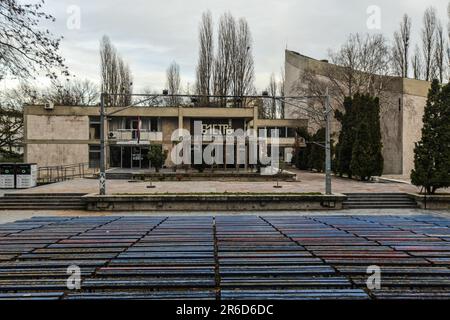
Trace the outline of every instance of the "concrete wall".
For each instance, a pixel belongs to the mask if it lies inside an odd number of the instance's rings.
[[[89,158],[88,150],[89,136],[89,116],[70,115],[58,116],[25,114],[25,122],[26,126],[25,135],[25,141],[26,145],[25,152],[25,162],[37,163],[39,167],[45,166],[64,165],[88,162]]]
[[[26,115],[27,128],[25,139],[42,140],[62,140],[66,139],[73,140],[89,140],[89,116],[56,116],[58,117],[47,115]]]
[[[403,100],[404,107],[403,112],[403,119],[402,123],[403,127],[403,134],[402,138],[403,144],[403,159],[402,163],[403,167],[403,176],[409,176],[411,171],[414,167],[414,151],[415,143],[421,139],[421,130],[423,126],[423,119],[424,109],[427,98],[408,94],[409,95],[404,95]]]
[[[89,158],[88,148],[88,144],[55,144],[43,143],[41,144],[28,144],[26,150],[26,162],[37,163],[39,167],[46,166],[65,165],[88,162]]]
[[[384,162],[384,174],[396,174],[394,175],[402,174],[402,112],[401,108],[402,100],[402,96],[401,92],[387,92],[380,100],[380,128],[383,148],[382,151]]]
[[[384,168],[384,175],[401,175],[408,178],[413,167],[414,153],[414,143],[421,138],[422,118],[430,83],[420,80],[396,78],[388,78],[388,88],[380,98],[380,126],[383,146]],[[317,60],[286,50],[285,63],[285,90],[287,95],[297,95],[300,88],[306,90],[307,86],[301,82],[302,76],[307,70],[314,71],[319,81],[327,81],[322,74],[326,66],[331,66],[326,62]],[[300,115],[306,116],[306,112],[300,113],[296,107],[286,106],[285,112],[287,117],[294,117]],[[333,118],[332,125],[333,139],[337,140],[341,125]],[[341,105],[336,100],[330,99],[334,109],[342,109]],[[317,126],[310,118],[309,127],[311,132],[317,131]]]

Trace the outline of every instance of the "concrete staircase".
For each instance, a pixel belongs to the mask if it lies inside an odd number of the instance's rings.
[[[347,209],[398,209],[417,208],[418,206],[416,202],[406,194],[402,193],[347,193],[347,199],[343,203],[343,207]]]
[[[85,205],[81,198],[85,193],[63,193],[59,194],[55,193],[8,193],[1,197],[0,198],[0,210],[84,210],[86,206]]]

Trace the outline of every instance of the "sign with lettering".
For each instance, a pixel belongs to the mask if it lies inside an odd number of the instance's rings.
[[[231,135],[234,133],[234,129],[228,124],[202,124],[202,134],[205,135],[209,135],[217,133],[219,133],[223,135]]]

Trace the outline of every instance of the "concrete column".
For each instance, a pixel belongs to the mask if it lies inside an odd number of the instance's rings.
[[[178,109],[178,129],[183,129],[183,109],[184,108],[180,107]]]
[[[256,137],[258,134],[257,135],[258,128],[258,123],[257,125],[258,119],[258,108],[259,107],[255,106],[253,108],[253,128],[255,131]]]
[[[178,107],[178,129],[181,130],[183,129],[183,111],[182,107]],[[182,134],[179,130],[179,138],[183,137],[182,136]],[[177,153],[177,158],[178,158],[178,154]],[[177,160],[178,163],[178,159]]]
[[[110,143],[108,138],[109,136],[109,127],[110,121],[108,121],[108,117],[105,117],[105,121],[104,126],[105,130],[104,134],[105,144],[105,167],[107,171],[110,167]]]
[[[259,107],[255,106],[253,108],[253,125],[254,135],[257,140],[258,138],[258,108]],[[246,159],[245,169],[247,170],[248,166],[248,160],[247,162],[248,157]],[[259,151],[258,153],[259,147],[258,145],[257,152],[257,158],[258,160]],[[247,145],[247,147],[247,155],[248,155],[248,151],[249,149]]]

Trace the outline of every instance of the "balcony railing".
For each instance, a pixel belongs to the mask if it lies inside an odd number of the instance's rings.
[[[162,132],[157,132],[146,130],[141,129],[139,133],[138,130],[132,129],[117,129],[119,130],[110,131],[108,136],[109,140],[124,141],[137,141],[139,136],[139,141],[162,141]]]

